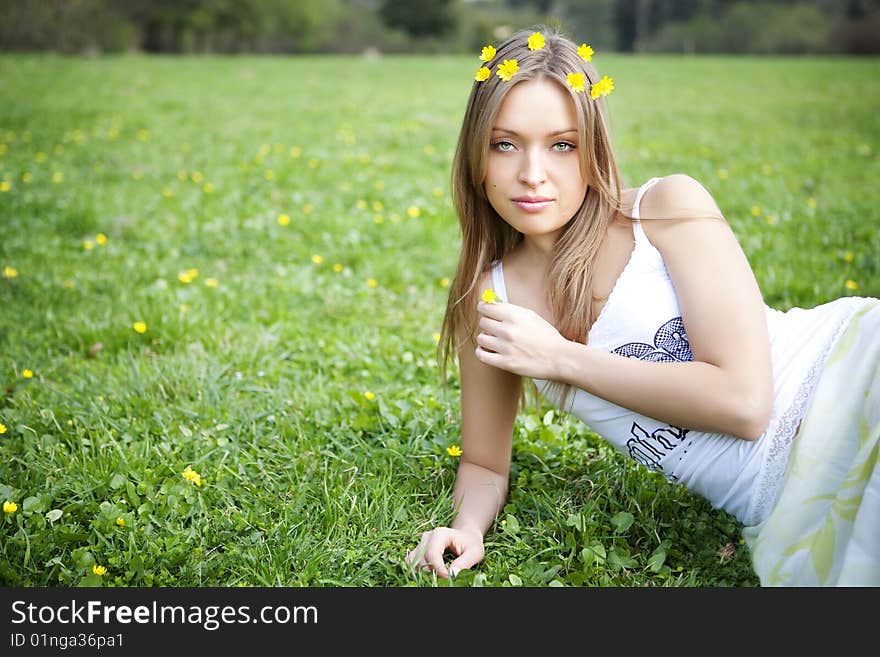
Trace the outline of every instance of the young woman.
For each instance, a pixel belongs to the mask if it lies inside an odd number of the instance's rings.
[[[461,253],[446,312],[440,354],[444,365],[455,351],[460,365],[462,453],[454,490],[454,525],[426,531],[406,561],[445,577],[478,563],[484,556],[483,538],[506,502],[513,429],[524,378],[533,380],[549,401],[573,413],[622,451],[740,519],[757,574],[764,585],[880,585],[880,300],[847,297],[809,310],[777,311],[766,307],[748,261],[713,198],[699,182],[681,173],[651,179],[636,189],[623,188],[611,144],[604,98],[614,85],[596,74],[587,45],[579,47],[557,32],[518,32],[497,49],[483,49],[486,66],[477,74],[465,114],[453,167],[454,200],[462,229]],[[458,555],[448,566],[444,561],[446,551]]]

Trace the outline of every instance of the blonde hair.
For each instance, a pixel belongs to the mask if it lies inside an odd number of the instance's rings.
[[[594,320],[592,311],[594,262],[609,225],[620,212],[622,180],[613,151],[604,96],[592,99],[589,92],[575,93],[565,81],[568,73],[582,73],[591,85],[600,80],[593,66],[578,55],[577,46],[556,29],[540,28],[546,45],[534,52],[527,47],[528,36],[536,30],[524,30],[514,34],[498,48],[493,64],[515,58],[520,68],[509,83],[494,75],[483,82],[474,82],[465,112],[452,167],[452,194],[462,233],[460,257],[450,290],[437,355],[442,377],[445,383],[448,361],[468,339],[475,339],[479,278],[495,260],[500,260],[522,241],[523,236],[505,222],[491,206],[484,189],[491,130],[504,99],[514,85],[527,80],[551,79],[569,92],[576,109],[580,165],[588,185],[583,202],[556,241],[549,276],[548,303],[559,323],[557,328],[566,339],[584,342]],[[567,397],[569,387],[551,383],[563,398]]]

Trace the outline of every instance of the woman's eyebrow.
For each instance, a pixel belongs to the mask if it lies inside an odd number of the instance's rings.
[[[573,132],[577,132],[577,128],[568,128],[548,133],[548,136],[556,136]],[[520,136],[517,132],[506,128],[500,127],[493,127],[493,132],[502,132],[510,134],[516,136]]]

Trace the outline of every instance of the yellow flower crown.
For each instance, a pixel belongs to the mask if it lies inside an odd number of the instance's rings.
[[[477,70],[474,80],[478,82],[485,82],[491,75],[491,70],[488,66],[496,56],[497,52],[494,46],[488,45],[481,50],[480,59],[485,64]],[[518,61],[515,59],[505,60],[497,65],[496,75],[506,82],[510,82],[519,69]],[[613,80],[606,75],[601,78],[596,84],[590,84],[589,90],[591,98],[596,99],[601,95],[608,96],[614,88]],[[567,74],[566,80],[571,89],[577,93],[581,93],[586,90],[587,78],[583,73],[574,72]],[[531,51],[540,50],[545,47],[544,35],[539,32],[534,32],[528,38],[527,45]],[[593,48],[585,43],[578,47],[578,55],[586,62],[590,62],[594,53]]]

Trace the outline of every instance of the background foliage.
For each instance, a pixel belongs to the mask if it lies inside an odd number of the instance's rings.
[[[205,53],[269,52],[273,53],[448,52],[469,52],[502,39],[519,27],[536,24],[563,25],[579,40],[588,40],[596,49],[626,52],[840,53],[873,54],[880,52],[880,0],[40,0],[0,0],[0,49],[31,50],[53,49],[63,52],[116,52],[129,51]]]

